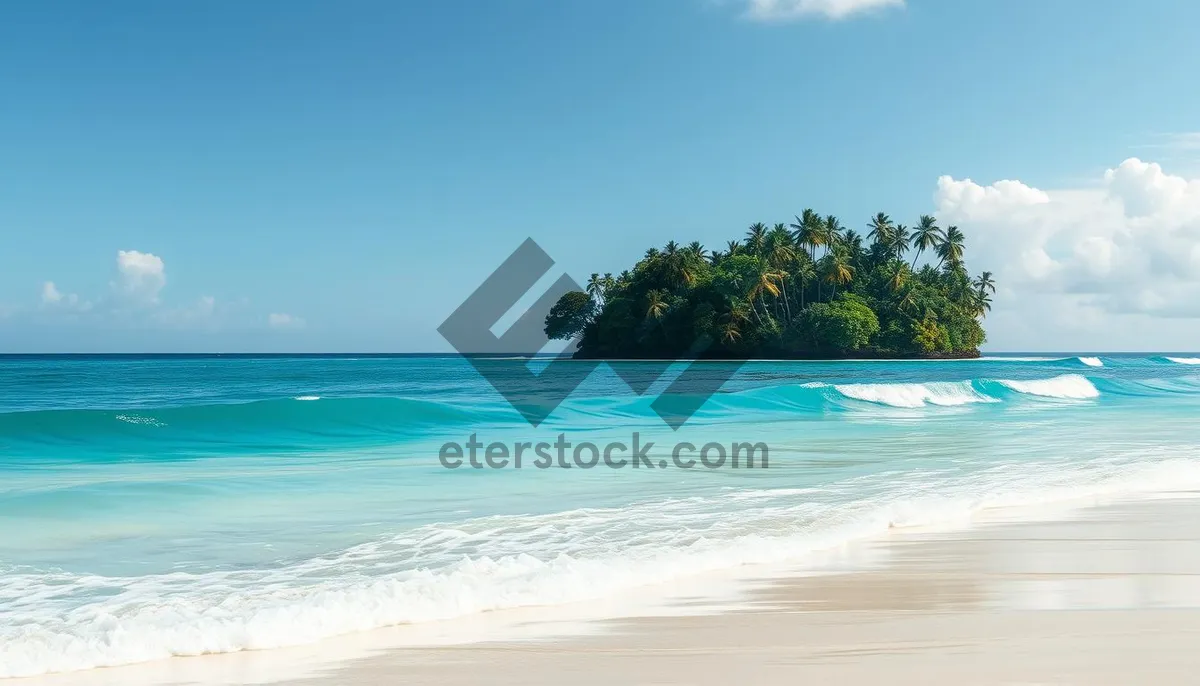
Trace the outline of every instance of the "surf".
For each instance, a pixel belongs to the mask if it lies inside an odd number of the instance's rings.
[[[254,569],[117,577],[1,566],[0,602],[9,607],[9,623],[0,628],[0,679],[118,666],[174,657],[238,652],[310,644],[331,637],[397,625],[433,622],[490,611],[592,600],[713,571],[791,561],[801,563],[814,553],[909,526],[967,526],[974,514],[998,507],[1015,508],[1200,486],[1200,460],[1171,457],[1140,465],[1129,455],[1116,460],[1030,465],[1016,478],[1003,469],[949,475],[910,473],[833,483],[833,489],[740,489],[711,497],[656,500],[608,508],[586,508],[529,516],[497,516],[428,525],[319,556]],[[647,522],[646,536],[625,535],[629,521]],[[561,529],[561,536],[546,537],[549,529]]]

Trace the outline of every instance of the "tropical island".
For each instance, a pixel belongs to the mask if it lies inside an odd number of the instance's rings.
[[[977,357],[986,335],[981,325],[996,288],[990,271],[971,278],[964,263],[965,235],[954,225],[943,230],[932,216],[924,215],[912,229],[879,212],[869,221],[867,235],[843,227],[837,218],[806,210],[791,223],[751,224],[743,239],[730,241],[723,250],[708,250],[697,241],[683,247],[672,240],[661,249],[651,247],[632,269],[615,276],[592,274],[585,291],[571,291],[560,298],[546,318],[546,334],[553,339],[578,339],[576,357],[618,359],[730,358],[734,359],[941,358]]]

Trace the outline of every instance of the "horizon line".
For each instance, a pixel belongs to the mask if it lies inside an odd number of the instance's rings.
[[[510,352],[496,353],[482,352],[462,353],[454,351],[419,352],[337,352],[241,351],[147,352],[122,351],[118,352],[0,352],[0,358],[29,357],[214,357],[228,356],[249,357],[259,356],[280,357],[347,357],[352,356],[377,357],[563,357],[563,353],[543,352]],[[1200,350],[1109,350],[1105,351],[1089,350],[1029,350],[981,351],[981,356],[1028,355],[1094,356],[1099,355],[1150,355],[1200,354]],[[748,358],[728,361],[853,361],[859,358],[833,358],[819,359],[797,358]],[[693,358],[663,359],[638,359],[611,358],[620,361],[687,361]],[[874,358],[880,361],[908,361],[914,358]],[[950,358],[916,358],[931,361],[956,361]]]

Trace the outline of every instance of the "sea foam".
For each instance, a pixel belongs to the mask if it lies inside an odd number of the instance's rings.
[[[1018,393],[1051,398],[1070,399],[1089,399],[1099,397],[1100,392],[1085,376],[1072,374],[1060,376],[1048,379],[1032,380],[999,380],[1000,384]]]
[[[950,477],[936,473],[880,474],[876,480],[846,482],[831,490],[757,489],[701,499],[684,499],[526,516],[499,516],[425,527],[320,557],[271,568],[122,577],[0,567],[6,583],[0,590],[0,605],[10,608],[0,629],[0,679],[122,665],[166,658],[302,645],[328,637],[401,624],[437,621],[490,610],[596,599],[638,587],[739,566],[803,560],[807,555],[906,526],[965,525],[979,510],[1073,501],[1087,504],[1096,497],[1200,488],[1200,460],[1173,457],[1140,464],[1132,457],[1085,463],[1051,462],[1026,466],[1017,474],[1003,467]],[[628,536],[629,521],[656,523],[636,536]],[[447,561],[442,567],[412,564],[417,549],[424,559]]]
[[[945,406],[958,406],[972,403],[999,402],[996,398],[989,397],[976,390],[969,381],[957,382],[901,383],[867,384],[839,384],[832,387],[840,394],[851,399],[903,408],[916,408],[928,405]]]
[[[813,389],[831,388],[841,396],[847,399],[900,408],[919,408],[929,406],[951,407],[980,403],[1001,403],[1003,392],[996,388],[996,384],[1015,393],[1042,397],[1068,399],[1089,399],[1098,397],[1101,393],[1085,376],[1072,374],[1043,379],[1021,380],[968,380],[953,382],[845,384],[806,383],[802,387]]]

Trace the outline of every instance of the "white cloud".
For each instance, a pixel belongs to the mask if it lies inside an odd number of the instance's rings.
[[[52,304],[60,302],[64,296],[60,293],[55,285],[52,281],[46,281],[43,287],[42,296],[42,302],[48,304]]]
[[[138,302],[149,304],[157,304],[159,297],[159,293],[166,283],[165,266],[163,260],[155,255],[134,250],[120,250],[117,256],[117,264],[119,275],[118,281],[114,283],[114,288],[125,297]]]
[[[173,307],[165,306],[157,309],[151,313],[152,319],[162,325],[174,328],[197,329],[208,329],[215,328],[220,324],[221,316],[229,307],[219,306],[214,296],[202,296],[189,306]]]
[[[303,318],[285,313],[271,313],[268,317],[268,323],[271,328],[282,330],[303,328],[306,322]]]
[[[1164,172],[1160,165],[1131,158],[1104,173],[1100,186],[1044,191],[1017,181],[1001,181],[988,185],[945,177],[939,178],[935,198],[941,225],[958,224],[968,236],[968,259],[973,270],[993,270],[1001,287],[988,328],[996,347],[1027,347],[1007,342],[1021,339],[1016,330],[1024,328],[1031,346],[1043,340],[1080,341],[1075,347],[1103,348],[1113,336],[1126,336],[1131,342],[1122,347],[1154,348],[1163,345],[1149,342],[1137,346],[1138,335],[1153,335],[1154,329],[1144,330],[1150,319],[1182,333],[1184,323],[1163,324],[1168,319],[1200,318],[1200,180],[1190,180]],[[1191,321],[1186,330],[1200,334],[1200,324]]]
[[[904,0],[748,0],[748,15],[755,19],[767,21],[796,19],[812,17],[820,17],[833,20],[843,19],[858,14],[876,11],[892,7],[904,7]]]
[[[216,302],[214,296],[202,296],[197,303],[196,308],[199,313],[205,316],[211,315],[214,310]]]
[[[265,325],[277,330],[298,330],[306,327],[306,321],[298,316],[279,312],[268,315],[253,311],[247,297],[219,298],[212,295],[202,295],[191,300],[167,300],[161,297],[167,281],[164,260],[157,255],[136,250],[121,250],[116,253],[117,275],[110,281],[108,290],[89,299],[64,291],[54,280],[41,282],[38,302],[12,308],[0,305],[0,318],[16,317],[32,326],[76,326],[93,325],[109,330],[118,330],[214,332],[236,330],[262,332]]]
[[[1158,164],[1143,162],[1136,158],[1129,158],[1116,167],[1105,172],[1105,181],[1115,196],[1121,198],[1127,212],[1137,216],[1147,216],[1159,211],[1174,212],[1182,207],[1186,210],[1195,211],[1200,200],[1200,181],[1190,182],[1180,177],[1166,174]]]
[[[1143,145],[1138,147],[1164,149],[1185,152],[1196,151],[1200,151],[1200,132],[1181,132],[1177,133],[1160,134],[1154,137],[1156,142]]]
[[[54,282],[50,281],[46,281],[43,285],[41,296],[41,301],[43,306],[54,307],[60,307],[79,310],[87,310],[91,308],[91,304],[86,301],[81,301],[77,294],[65,294],[60,291]]]

